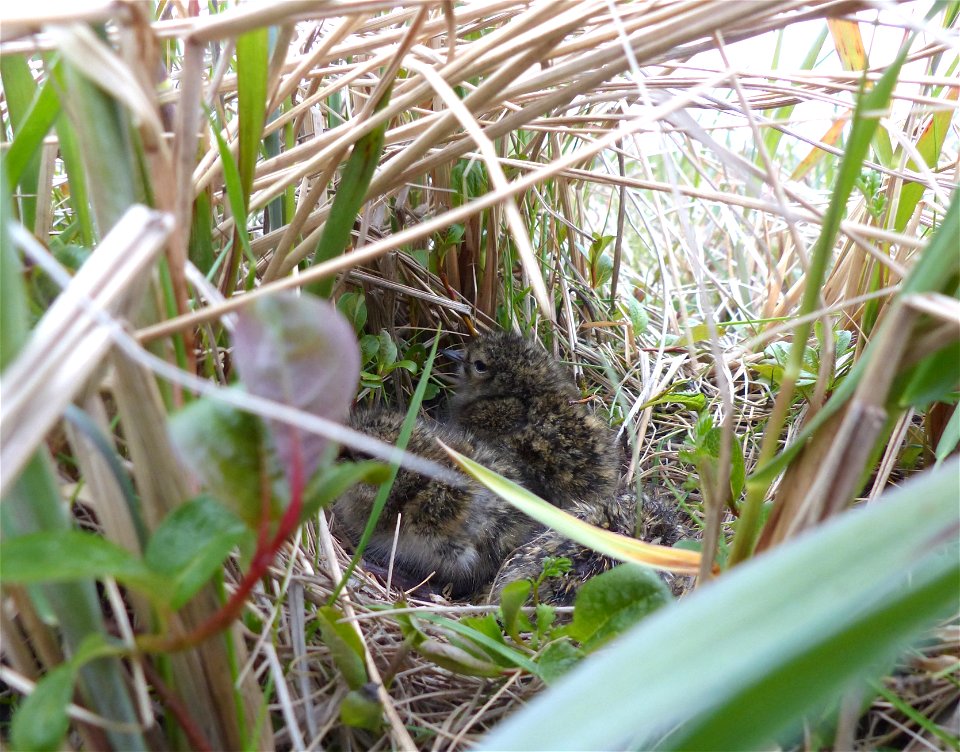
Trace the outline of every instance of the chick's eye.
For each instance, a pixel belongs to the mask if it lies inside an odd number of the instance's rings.
[[[480,360],[475,360],[473,363],[473,367],[476,373],[483,373],[487,371],[487,366],[484,361]]]

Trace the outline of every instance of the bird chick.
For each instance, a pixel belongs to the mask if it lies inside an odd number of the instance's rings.
[[[487,597],[488,602],[498,602],[503,588],[511,582],[525,579],[538,580],[547,557],[563,557],[570,560],[571,566],[566,573],[543,580],[538,589],[538,602],[556,606],[573,606],[578,589],[589,579],[619,564],[618,560],[596,552],[571,540],[551,529],[544,529],[529,541],[511,552],[497,572]],[[681,524],[675,507],[651,489],[645,489],[641,497],[639,515],[636,495],[632,492],[623,493],[614,504],[587,504],[576,501],[568,511],[591,525],[633,537],[636,528],[641,539],[670,546],[687,533]],[[660,571],[660,576],[676,595],[680,595],[686,586],[686,578]]]
[[[502,562],[513,549],[529,540],[540,528],[538,524],[471,479],[463,476],[463,487],[456,487],[401,468],[365,552],[365,556],[385,567],[393,551],[397,515],[402,516],[394,556],[394,569],[407,579],[418,583],[433,573],[432,585],[437,589],[446,589],[453,597],[467,597],[485,590]],[[406,448],[410,452],[454,469],[453,463],[437,442],[437,438],[464,455],[509,478],[519,481],[521,474],[515,462],[459,429],[418,418]],[[358,542],[372,510],[378,487],[370,484],[358,484],[340,498],[334,506],[335,517],[354,544]],[[405,417],[397,411],[361,410],[352,414],[351,423],[354,428],[388,443],[396,443]]]
[[[534,341],[508,333],[494,333],[469,342],[462,352],[447,351],[459,364],[460,384],[451,405],[451,418],[456,425],[499,448],[519,465],[523,474],[522,485],[560,508],[571,508],[576,502],[613,504],[619,476],[620,455],[610,428],[592,414],[579,401],[580,395],[569,372]]]

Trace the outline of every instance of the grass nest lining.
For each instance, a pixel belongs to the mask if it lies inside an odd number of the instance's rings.
[[[368,346],[359,401],[406,406],[434,331],[454,340],[472,329],[511,328],[537,337],[572,369],[584,397],[625,439],[624,493],[656,489],[682,516],[686,534],[721,562],[772,549],[946,459],[956,385],[930,382],[927,402],[895,380],[919,362],[944,372],[938,343],[955,342],[956,298],[949,261],[918,287],[914,274],[948,221],[957,186],[957,11],[918,3],[834,2],[519,2],[496,0],[404,5],[363,0],[347,3],[215,4],[202,15],[190,3],[110,4],[41,15],[26,7],[3,21],[4,198],[4,247],[22,249],[27,268],[3,276],[24,282],[22,311],[4,293],[3,339],[28,346],[4,348],[4,505],[21,498],[54,511],[23,533],[71,524],[56,515],[63,497],[89,504],[107,539],[139,555],[152,531],[199,490],[184,475],[164,427],[187,393],[232,382],[231,314],[284,289],[300,287],[332,297]],[[494,680],[455,674],[406,646],[395,616],[375,611],[398,598],[359,568],[341,605],[360,628],[368,673],[386,713],[382,735],[342,726],[338,711],[349,690],[308,614],[327,601],[349,559],[320,520],[288,541],[251,600],[235,646],[216,643],[170,657],[169,682],[211,747],[464,749],[543,688],[521,673]],[[833,745],[937,745],[956,718],[956,633],[948,625],[912,657],[858,726],[864,708],[848,696],[827,736]],[[124,696],[128,670],[140,700],[158,690],[126,660],[136,652],[131,632],[113,678],[77,700],[127,726],[74,722],[75,741],[89,748],[136,746],[148,713]],[[29,600],[5,592],[3,682],[25,695],[62,660]],[[890,426],[842,442],[841,419],[810,435],[849,382],[857,410],[889,409]],[[809,448],[731,510],[722,495],[738,475],[733,456],[752,474],[800,438]],[[81,405],[128,476],[134,494],[112,481],[99,448],[70,419],[70,401]],[[184,634],[217,611],[222,594],[212,585],[170,622]],[[14,482],[35,451],[56,456],[39,482],[28,490]],[[852,111],[884,89],[902,43],[909,50],[885,100],[864,120]],[[409,606],[458,619],[479,607],[410,597]],[[59,612],[67,655],[73,653],[69,618],[87,608],[67,598]],[[432,382],[427,411],[442,411],[448,385],[440,375]],[[87,309],[57,294],[72,272]],[[741,520],[754,512],[757,538],[742,547]],[[154,613],[133,601],[134,623],[151,624]],[[110,625],[127,618],[114,600]],[[28,332],[48,309],[59,315]],[[865,120],[881,126],[860,139]],[[103,622],[99,606],[83,618]]]

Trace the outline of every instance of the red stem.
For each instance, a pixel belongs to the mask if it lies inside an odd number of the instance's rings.
[[[291,463],[289,469],[290,502],[281,519],[275,535],[269,539],[271,494],[268,473],[261,471],[261,517],[258,529],[257,545],[250,567],[227,603],[205,621],[186,634],[172,636],[146,635],[137,640],[140,649],[152,652],[176,652],[196,645],[223,630],[239,617],[248,596],[258,581],[264,576],[284,541],[292,534],[298,524],[303,506],[304,477],[302,451],[299,431],[291,426]]]

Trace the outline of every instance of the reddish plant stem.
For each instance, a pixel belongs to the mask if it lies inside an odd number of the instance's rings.
[[[238,586],[225,605],[205,621],[186,634],[170,636],[147,635],[136,640],[140,649],[149,652],[175,652],[195,646],[226,628],[239,617],[250,593],[260,579],[264,576],[284,541],[293,533],[299,521],[303,506],[304,478],[302,451],[299,431],[292,428],[291,463],[289,468],[290,502],[281,519],[274,537],[270,539],[270,484],[267,472],[261,472],[261,518],[259,523],[257,545],[250,567]]]
[[[200,752],[212,752],[213,748],[200,727],[195,721],[182,701],[166,684],[157,670],[152,666],[148,660],[143,660],[141,664],[148,682],[154,687],[163,704],[174,716],[184,732],[191,748]]]

